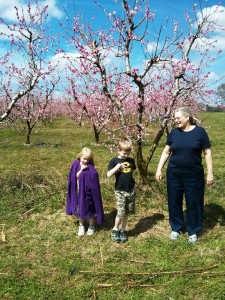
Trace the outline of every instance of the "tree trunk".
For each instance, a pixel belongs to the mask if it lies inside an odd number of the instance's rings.
[[[164,134],[164,132],[168,130],[167,128],[167,124],[165,124],[165,125],[161,127],[161,128],[157,133],[152,145],[149,151],[149,156],[147,160],[147,170],[149,165],[149,164],[154,154],[156,149],[158,146],[159,142]]]
[[[147,184],[147,166],[146,162],[143,157],[143,147],[141,139],[137,142],[136,156],[137,154],[137,167],[141,178],[142,184]]]
[[[27,128],[26,143],[28,145],[30,145],[30,138],[32,130],[31,124],[29,120],[27,120],[26,124],[27,122]]]
[[[93,129],[95,138],[95,141],[98,145],[99,143],[99,139],[100,133],[97,129],[95,125],[93,125]]]

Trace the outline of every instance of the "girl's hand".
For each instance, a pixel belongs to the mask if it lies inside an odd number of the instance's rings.
[[[88,163],[81,162],[80,166],[81,164],[81,170],[83,170],[87,168],[88,167]]]
[[[76,177],[79,178],[79,176],[83,170],[87,168],[88,166],[88,162],[82,161],[80,161],[80,170],[76,173]]]

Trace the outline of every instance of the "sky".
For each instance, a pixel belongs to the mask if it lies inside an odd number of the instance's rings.
[[[63,6],[71,14],[78,14],[83,17],[85,23],[92,22],[94,15],[95,17],[95,24],[96,28],[100,28],[104,26],[106,21],[102,16],[102,12],[99,7],[95,4],[93,0],[50,0],[39,0],[40,4],[49,6],[48,12],[50,25],[55,32],[60,32],[61,30],[58,22],[63,22],[67,19],[64,13]],[[155,14],[155,25],[158,26],[165,24],[165,19],[170,18],[180,22],[179,25],[182,29],[184,22],[184,12],[191,10],[194,2],[191,0],[149,0],[151,12]],[[225,75],[225,32],[216,32],[217,48],[213,51],[223,50],[223,52],[217,60],[209,70],[211,73],[211,80]],[[27,4],[30,1],[20,0],[0,0],[0,7],[1,17],[9,23],[13,23],[15,20],[15,6],[20,8]],[[112,12],[119,10],[122,5],[118,5],[121,0],[97,0],[108,12]],[[211,7],[219,3],[218,1],[212,0],[204,1],[206,0],[201,0],[202,6]],[[5,41],[0,38],[0,57],[6,50]],[[225,7],[223,7],[223,1],[220,1],[224,10],[220,17],[220,22],[225,28]],[[200,8],[199,0],[196,0],[197,5],[196,8]],[[34,0],[30,0],[31,4],[36,2]],[[128,0],[129,3],[133,3],[133,0]],[[0,25],[0,31],[2,31],[2,25]],[[65,43],[65,49],[67,49],[67,45]],[[225,82],[225,80],[221,83]]]

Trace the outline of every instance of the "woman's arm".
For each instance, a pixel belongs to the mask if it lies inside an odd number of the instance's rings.
[[[160,181],[162,178],[162,169],[167,160],[171,153],[170,146],[166,145],[163,151],[160,159],[158,165],[155,177],[157,181]]]
[[[206,183],[209,187],[210,186],[213,184],[214,177],[213,175],[212,160],[212,153],[210,148],[203,150],[206,162],[207,172]]]

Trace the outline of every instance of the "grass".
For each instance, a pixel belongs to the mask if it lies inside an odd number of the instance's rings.
[[[0,229],[2,233],[0,244],[1,249],[0,272],[0,298],[5,300],[12,299],[83,299],[116,299],[121,300],[158,299],[218,300],[225,299],[224,277],[225,273],[224,259],[225,247],[225,205],[224,186],[225,182],[224,155],[224,132],[225,119],[223,113],[203,113],[202,118],[213,145],[213,152],[215,183],[213,188],[206,188],[204,227],[197,245],[188,245],[186,233],[182,234],[177,242],[170,242],[165,186],[165,181],[156,184],[153,176],[165,140],[162,140],[149,169],[151,187],[144,187],[138,184],[138,192],[136,214],[128,219],[128,227],[129,241],[123,245],[111,242],[110,236],[115,216],[113,180],[106,179],[107,164],[113,154],[101,145],[95,145],[89,128],[76,126],[71,120],[57,119],[47,127],[40,125],[32,136],[32,146],[24,146],[24,131],[15,131],[3,127],[0,131],[0,170],[1,174],[0,189]],[[77,237],[77,219],[65,214],[65,199],[68,170],[76,155],[84,145],[91,147],[95,155],[96,166],[99,171],[106,218],[106,224],[97,227],[97,233],[93,236]]]

